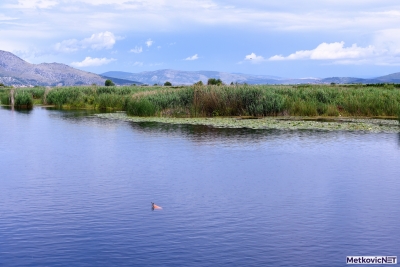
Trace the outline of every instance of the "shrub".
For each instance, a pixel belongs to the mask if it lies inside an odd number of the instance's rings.
[[[172,83],[168,81],[167,80],[164,84],[164,86],[172,86]]]
[[[207,84],[210,85],[223,85],[223,83],[221,79],[209,78]]]
[[[111,81],[113,80],[107,79],[105,82],[105,86],[115,86],[115,84]]]
[[[195,83],[193,84],[199,86],[203,86],[203,82],[201,80]]]

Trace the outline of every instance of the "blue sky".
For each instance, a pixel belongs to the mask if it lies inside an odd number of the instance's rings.
[[[400,2],[396,0],[322,0],[318,1],[304,0],[284,0],[276,1],[254,0],[241,1],[237,0],[113,0],[2,0],[0,4],[0,49],[12,52],[31,63],[54,62],[64,63],[80,69],[97,73],[114,70],[136,72],[164,69],[191,70],[209,70],[299,78],[340,76],[373,77],[400,71]]]

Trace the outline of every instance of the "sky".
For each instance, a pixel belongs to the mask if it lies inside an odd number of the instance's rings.
[[[22,0],[0,0],[0,49],[11,52],[31,63],[63,63],[82,70],[98,73],[113,71],[137,72],[167,69],[190,71],[206,70],[274,76],[292,78],[345,76],[367,78],[400,72],[400,2],[396,0],[278,0],[229,0]]]

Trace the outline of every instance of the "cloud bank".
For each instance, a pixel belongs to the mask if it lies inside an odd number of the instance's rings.
[[[382,53],[379,51],[372,45],[365,47],[360,47],[355,44],[349,47],[344,47],[345,42],[341,42],[327,43],[322,43],[314,49],[310,50],[301,50],[291,54],[287,56],[277,55],[271,57],[268,59],[272,61],[281,60],[297,60],[301,59],[322,60],[327,60],[350,59],[357,59],[370,57]]]
[[[245,60],[254,63],[259,63],[267,61],[284,61],[307,60],[315,60],[328,61],[335,64],[353,64],[357,65],[361,64],[376,65],[391,65],[395,66],[400,65],[400,37],[396,37],[400,32],[400,30],[388,30],[378,34],[375,39],[374,44],[363,47],[355,44],[346,47],[344,42],[322,43],[313,49],[307,50],[299,50],[286,56],[280,54],[272,56],[267,59],[262,56],[252,53],[245,56]]]

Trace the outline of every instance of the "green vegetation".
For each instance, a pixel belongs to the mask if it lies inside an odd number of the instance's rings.
[[[172,83],[168,81],[167,80],[164,84],[164,86],[172,86]]]
[[[123,87],[105,86],[60,87],[46,89],[42,87],[32,88],[15,89],[15,105],[28,107],[34,104],[54,105],[60,108],[79,108],[103,110],[119,110],[126,111],[128,115],[139,116],[184,117],[248,116],[256,117],[275,116],[332,116],[355,117],[399,117],[400,123],[400,88],[396,85],[380,85],[376,87],[368,85],[319,85],[277,86],[265,85],[256,86],[242,85],[202,85],[197,83],[192,86],[166,88],[162,86],[127,86]],[[0,100],[2,104],[9,104],[10,88],[0,89]]]
[[[112,80],[107,79],[105,82],[105,86],[115,86],[115,85],[112,81]]]

